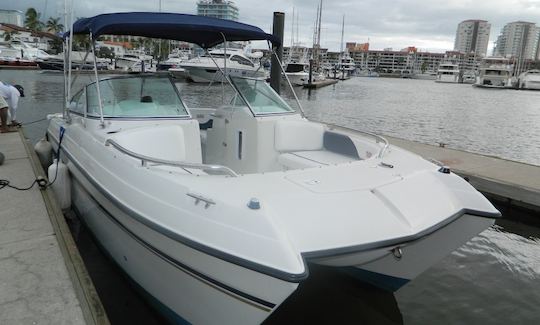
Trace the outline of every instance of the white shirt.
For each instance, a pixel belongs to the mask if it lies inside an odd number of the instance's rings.
[[[2,96],[6,101],[8,103],[11,116],[12,119],[15,120],[15,113],[17,108],[20,95],[19,91],[14,87],[11,85],[0,82],[0,96]]]

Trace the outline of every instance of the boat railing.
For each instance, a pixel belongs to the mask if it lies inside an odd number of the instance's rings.
[[[319,122],[325,124],[331,128],[332,129],[341,129],[353,132],[359,133],[373,137],[376,141],[376,143],[383,143],[383,147],[378,151],[377,158],[382,158],[386,152],[389,146],[389,143],[387,139],[379,135],[369,132],[346,127],[328,123],[324,122]]]
[[[156,163],[154,164],[164,165],[182,168],[188,173],[192,174],[192,170],[191,172],[190,169],[196,169],[204,171],[210,174],[221,174],[237,178],[238,174],[228,167],[220,165],[195,163],[176,161],[167,160],[151,157],[134,152],[124,147],[117,142],[112,139],[107,139],[105,143],[106,146],[112,145],[114,148],[123,153],[134,158],[141,160],[142,166],[146,166],[150,163]]]

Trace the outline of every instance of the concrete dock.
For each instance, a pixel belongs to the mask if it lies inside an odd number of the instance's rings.
[[[0,324],[109,324],[108,320],[95,289],[82,261],[62,213],[58,207],[50,189],[41,191],[36,184],[31,190],[21,191],[6,187],[0,190]],[[5,156],[5,162],[0,167],[0,179],[7,179],[16,187],[28,187],[38,175],[45,175],[35,155],[25,140],[21,131],[13,133],[0,134],[0,150]]]
[[[457,150],[390,137],[386,137],[390,143],[415,153],[425,158],[435,160],[451,168],[453,172],[467,178],[474,187],[488,196],[502,202],[515,206],[540,212],[540,166],[533,165]]]

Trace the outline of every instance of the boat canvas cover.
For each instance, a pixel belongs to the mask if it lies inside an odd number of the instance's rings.
[[[73,34],[92,34],[94,39],[101,35],[126,35],[183,41],[196,44],[204,48],[210,48],[224,42],[224,38],[229,41],[269,40],[277,47],[282,43],[278,37],[266,33],[258,27],[233,21],[203,16],[173,13],[139,12],[129,12],[127,13],[115,13],[103,14],[88,18],[78,19],[73,26]],[[69,31],[64,36],[69,36]]]

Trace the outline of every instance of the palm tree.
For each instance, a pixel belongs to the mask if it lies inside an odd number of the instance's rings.
[[[43,23],[39,20],[41,15],[41,14],[36,11],[36,9],[32,8],[28,8],[25,14],[25,26],[31,30],[38,31],[42,29],[43,27]]]
[[[56,18],[50,17],[46,23],[46,27],[48,31],[53,33],[56,34],[62,31],[64,28],[63,24],[59,23],[60,19],[61,18]]]

